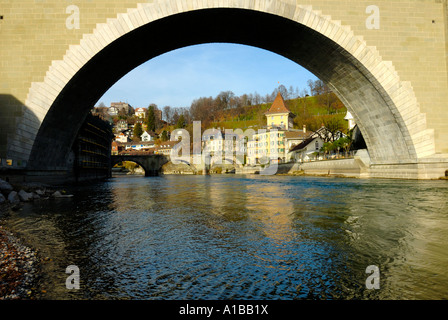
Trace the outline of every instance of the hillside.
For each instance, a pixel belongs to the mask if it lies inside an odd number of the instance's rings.
[[[330,121],[340,123],[342,131],[346,125],[344,119],[347,111],[345,107],[336,96],[330,98],[333,102],[329,107],[323,104],[323,97],[313,96],[307,97],[294,99],[285,101],[287,106],[295,116],[294,121],[294,129],[302,129],[305,124],[308,130],[314,131],[321,127],[322,124]],[[264,103],[259,105],[247,106],[240,108],[236,111],[232,109],[221,112],[219,121],[211,122],[208,127],[219,127],[225,129],[244,129],[251,128],[258,129],[266,126],[266,118],[263,114],[271,108],[272,103]]]

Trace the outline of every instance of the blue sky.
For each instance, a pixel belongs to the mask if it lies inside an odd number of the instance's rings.
[[[175,50],[156,57],[150,60],[131,71],[116,83],[99,99],[98,103],[103,102],[107,107],[112,102],[126,101],[135,108],[145,107],[154,102],[160,109],[167,105],[174,107],[189,107],[192,101],[200,97],[215,97],[222,91],[231,91],[238,96],[257,92],[262,96],[269,94],[282,83],[287,89],[291,85],[300,89],[306,88],[308,79],[317,79],[314,75],[296,63],[274,53],[254,47],[232,44],[215,43],[192,46]]]

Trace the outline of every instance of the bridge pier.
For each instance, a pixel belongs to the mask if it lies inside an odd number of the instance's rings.
[[[148,169],[150,170],[145,170],[145,177],[150,177],[159,176],[159,172],[158,170]]]

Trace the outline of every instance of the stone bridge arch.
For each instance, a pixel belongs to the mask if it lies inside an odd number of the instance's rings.
[[[168,160],[165,156],[157,155],[112,155],[111,158],[111,167],[113,167],[117,164],[124,161],[134,162],[143,168],[145,172],[145,176],[155,176],[159,175],[160,170],[164,164],[168,162]]]
[[[350,26],[332,17],[330,7],[327,13],[293,0],[241,0],[199,1],[180,0],[176,1],[160,0],[152,3],[141,3],[97,25],[92,32],[85,33],[78,43],[70,45],[62,59],[52,61],[42,81],[32,83],[26,98],[24,114],[20,117],[15,132],[8,134],[6,156],[26,162],[29,170],[64,170],[70,147],[86,113],[108,88],[129,71],[151,58],[177,48],[196,44],[212,42],[227,42],[244,44],[259,47],[282,55],[302,65],[327,83],[338,95],[353,115],[363,133],[370,153],[372,176],[403,176],[394,172],[401,166],[408,172],[414,172],[408,177],[429,177],[433,174],[440,175],[447,160],[448,143],[439,137],[441,133],[448,133],[446,125],[428,125],[426,113],[422,112],[414,88],[410,82],[401,80],[393,62],[384,60],[376,47],[368,44],[362,35],[354,32]],[[331,6],[335,11],[350,10],[350,3]],[[435,167],[432,174],[427,173],[426,166]],[[325,1],[315,1],[317,6],[325,7]],[[442,89],[447,93],[446,82]],[[446,10],[446,6],[439,6],[441,10]],[[386,1],[380,0],[385,7]]]

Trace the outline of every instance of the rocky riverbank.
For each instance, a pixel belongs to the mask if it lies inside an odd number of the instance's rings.
[[[22,244],[20,240],[0,225],[0,300],[33,299],[37,289],[38,280],[40,275],[40,271],[39,260],[37,252],[31,248]]]
[[[63,190],[59,190],[49,186],[41,184],[30,184],[12,185],[7,181],[0,179],[0,300],[33,299],[38,292],[38,280],[41,272],[40,268],[41,264],[45,259],[41,258],[36,250],[24,244],[22,240],[16,235],[6,229],[2,221],[10,212],[19,210],[24,202],[44,201],[53,198],[73,197]]]

